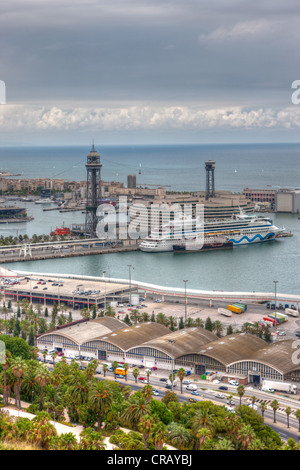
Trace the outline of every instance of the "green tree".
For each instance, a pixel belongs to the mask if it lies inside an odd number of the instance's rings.
[[[19,409],[21,408],[20,393],[20,382],[26,371],[27,366],[25,360],[19,357],[17,357],[11,360],[11,369],[12,373],[16,379],[17,380],[16,399],[16,405]]]

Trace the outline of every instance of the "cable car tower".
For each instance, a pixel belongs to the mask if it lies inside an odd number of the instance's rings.
[[[205,162],[206,178],[206,193],[205,197],[207,201],[210,198],[214,198],[215,196],[215,183],[214,178],[215,162],[213,161],[209,160]]]
[[[101,199],[101,169],[102,165],[100,162],[100,155],[96,151],[93,144],[90,152],[87,157],[86,170],[87,168],[87,195],[86,210],[85,229],[86,235],[92,238],[96,238],[96,230],[98,221],[97,214],[97,209]]]

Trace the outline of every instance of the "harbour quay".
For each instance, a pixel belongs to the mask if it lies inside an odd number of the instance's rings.
[[[116,299],[128,298],[130,288],[128,284],[103,282],[92,280],[73,278],[66,279],[63,275],[58,274],[54,275],[49,274],[37,275],[28,274],[22,276],[6,270],[6,275],[2,276],[1,285],[1,293],[4,299],[11,298],[17,302],[26,299],[31,303],[44,305],[63,304],[71,309],[78,310],[85,308],[90,308],[94,305],[100,308],[104,308]]]
[[[2,295],[11,296],[17,300],[25,297],[32,302],[47,303],[64,303],[73,307],[77,304],[79,309],[95,305],[102,307],[110,302],[115,302],[120,304],[127,303],[138,305],[141,300],[160,305],[160,309],[167,304],[173,305],[177,304],[193,306],[204,305],[212,308],[212,303],[220,308],[231,302],[246,302],[257,306],[274,300],[274,292],[229,292],[218,290],[203,290],[169,287],[128,279],[122,279],[82,275],[32,272],[18,270],[12,271],[2,267],[0,270]],[[277,302],[288,303],[298,306],[300,305],[300,295],[277,293]]]
[[[139,247],[135,240],[127,240],[105,241],[96,238],[94,239],[90,239],[70,240],[51,242],[25,244],[2,246],[0,248],[0,264],[7,263],[34,260],[39,260],[57,258],[92,255],[106,253],[133,251],[138,250]]]

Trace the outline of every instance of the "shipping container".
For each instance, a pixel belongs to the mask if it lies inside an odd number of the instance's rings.
[[[247,305],[241,303],[235,302],[231,305],[233,305],[239,307],[242,309],[242,313],[243,312],[247,310]]]
[[[238,313],[238,314],[242,313],[242,309],[239,307],[232,305],[228,305],[227,309],[233,312],[234,313]]]

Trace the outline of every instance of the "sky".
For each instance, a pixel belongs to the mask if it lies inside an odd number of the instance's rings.
[[[212,143],[269,142],[299,142],[300,118],[300,104],[294,103],[292,84],[299,79],[300,8],[298,0],[170,0],[2,0],[0,7],[0,78],[6,86],[6,104],[0,104],[0,145],[85,144],[94,141],[101,144]]]

